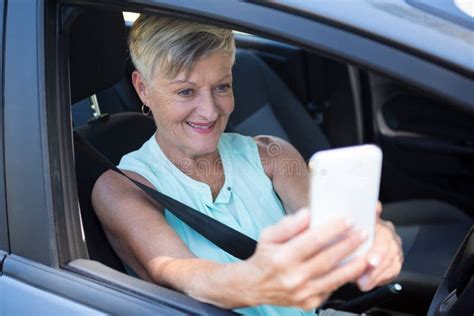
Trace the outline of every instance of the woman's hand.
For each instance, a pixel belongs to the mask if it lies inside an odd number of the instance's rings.
[[[243,262],[242,280],[240,290],[249,298],[248,305],[269,304],[300,307],[306,309],[310,309],[321,305],[330,295],[333,291],[346,283],[356,280],[367,268],[367,262],[364,257],[357,258],[342,266],[338,265],[340,261],[358,247],[366,237],[362,232],[354,231],[349,224],[342,220],[333,222],[318,230],[308,229],[309,223],[309,212],[306,208],[294,214],[287,216],[278,223],[262,231],[256,252],[252,257]]]
[[[403,255],[400,238],[396,233],[393,225],[391,222],[382,220],[379,217],[382,211],[382,206],[379,201],[376,208],[378,216],[376,224],[374,243],[372,247],[369,251],[366,257],[368,264],[368,268],[362,276],[357,280],[357,284],[360,290],[364,291],[368,291],[377,286],[389,283],[391,281],[400,273],[403,262]]]

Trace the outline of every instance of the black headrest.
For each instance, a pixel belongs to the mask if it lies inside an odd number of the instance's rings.
[[[69,36],[69,58],[71,93],[71,98],[73,104],[102,90],[112,85],[123,77],[126,68],[127,48],[127,44],[126,40],[127,34],[122,12],[113,12],[95,9],[86,9],[81,12],[71,24]]]
[[[138,112],[126,112],[124,113],[116,113],[99,120],[75,129],[77,133],[89,142],[112,162],[117,166],[122,156],[137,149],[151,137],[156,130],[155,122],[151,116],[146,116]]]

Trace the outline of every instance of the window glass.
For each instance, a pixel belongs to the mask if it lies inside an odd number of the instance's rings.
[[[455,4],[457,8],[466,14],[474,18],[474,3],[471,1],[473,0],[454,0],[454,4]]]
[[[127,25],[129,25],[133,24],[134,21],[138,18],[140,14],[139,13],[131,12],[123,12],[124,19]],[[235,31],[233,32],[237,34],[252,35],[250,34],[239,31]]]
[[[139,14],[140,13],[130,12],[123,12],[124,19],[126,22],[127,23],[132,23],[138,18]]]

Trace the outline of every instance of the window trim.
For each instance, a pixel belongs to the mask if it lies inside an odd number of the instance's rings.
[[[0,249],[9,253],[10,249],[8,231],[8,217],[6,204],[5,183],[5,167],[4,160],[5,156],[4,145],[4,125],[3,127],[4,117],[3,96],[0,100],[0,149],[1,153],[0,158]],[[0,73],[2,77],[2,84],[4,81],[4,70],[3,66],[4,62],[4,26],[6,22],[5,0],[0,0],[0,16],[2,20],[0,22],[0,32],[1,36],[0,45]],[[0,96],[4,94],[3,83],[0,87]]]
[[[4,80],[4,128],[5,176],[10,246],[11,252],[50,266],[57,266],[57,256],[53,214],[51,206],[52,197],[49,183],[51,176],[49,165],[48,140],[45,121],[44,64],[45,53],[43,49],[44,41],[44,9],[45,3],[41,0],[34,0],[26,4],[20,1],[10,1],[6,10],[4,66],[4,78],[16,78],[16,80]],[[26,20],[30,23],[20,23]]]

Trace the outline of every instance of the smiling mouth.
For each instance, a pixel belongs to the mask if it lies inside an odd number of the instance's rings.
[[[186,120],[186,124],[191,127],[194,131],[201,133],[204,133],[212,131],[212,130],[215,125],[215,120],[214,122],[206,123],[197,123],[187,122]]]

